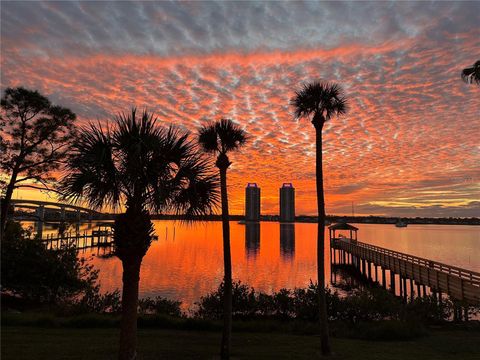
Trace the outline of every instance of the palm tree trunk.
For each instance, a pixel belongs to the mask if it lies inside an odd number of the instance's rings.
[[[137,318],[138,298],[140,271],[141,260],[134,257],[129,257],[122,260],[123,270],[122,314],[121,322],[120,343],[119,360],[131,360],[136,359],[137,331]]]
[[[232,318],[232,270],[231,259],[230,240],[229,217],[227,189],[227,168],[220,168],[221,193],[222,211],[223,248],[224,256],[224,322],[221,346],[221,359],[229,359],[231,346]]]
[[[325,250],[325,244],[324,240],[325,234],[325,207],[323,181],[322,152],[322,131],[324,122],[321,120],[317,122],[315,127],[316,131],[316,173],[317,195],[318,219],[317,242],[317,269],[318,285],[319,307],[320,334],[321,336],[321,351],[322,355],[330,355],[331,352],[329,336],[325,284],[325,260],[324,256]]]

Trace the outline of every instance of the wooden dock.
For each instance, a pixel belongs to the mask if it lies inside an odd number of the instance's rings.
[[[442,293],[447,294],[452,298],[461,302],[466,305],[480,305],[480,273],[475,272],[457,267],[376,246],[343,237],[330,239],[331,253],[332,262],[352,265],[368,278],[372,280],[375,271],[375,279],[385,288],[388,282],[386,272],[390,272],[390,289],[395,293],[395,281],[397,275],[401,297],[407,298],[407,280],[410,284],[410,295],[413,299],[415,291],[421,297],[422,289],[425,296],[427,286],[432,294],[438,294],[440,298]],[[378,267],[381,271],[381,277],[378,276]]]
[[[67,233],[62,235],[48,236],[38,241],[43,243],[47,249],[59,249],[63,246],[74,246],[78,250],[100,247],[113,247],[113,232],[106,230],[95,230],[89,233],[84,232],[83,234],[77,233]]]

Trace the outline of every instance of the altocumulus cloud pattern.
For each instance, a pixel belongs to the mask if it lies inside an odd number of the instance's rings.
[[[92,120],[106,122],[117,112],[127,110],[133,105],[155,111],[161,120],[194,130],[204,121],[228,116],[245,127],[252,137],[244,150],[235,156],[230,178],[233,213],[243,212],[243,187],[248,180],[262,185],[263,213],[277,213],[278,188],[282,181],[294,182],[297,192],[297,214],[315,213],[314,135],[311,123],[294,121],[289,101],[301,83],[317,78],[342,83],[350,100],[348,116],[330,121],[325,132],[325,160],[327,213],[349,213],[353,200],[357,213],[420,216],[475,216],[480,212],[480,150],[478,138],[480,131],[480,88],[462,83],[459,75],[462,68],[473,64],[480,55],[480,2],[396,3],[232,2],[71,2],[3,2],[1,10],[1,88],[21,85],[38,90],[77,113],[82,124]]]

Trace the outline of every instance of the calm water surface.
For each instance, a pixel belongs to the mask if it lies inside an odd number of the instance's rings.
[[[159,295],[182,301],[184,308],[189,308],[203,295],[217,288],[223,277],[223,260],[221,230],[221,222],[210,222],[188,225],[170,221],[154,221],[155,228],[158,238],[152,245],[144,259],[141,270],[140,296],[155,296]],[[316,224],[299,223],[290,226],[286,226],[271,222],[263,222],[255,226],[243,225],[231,221],[231,238],[233,273],[234,278],[252,286],[259,291],[269,292],[283,288],[305,287],[315,277],[316,267]],[[361,241],[480,272],[480,226],[410,225],[406,228],[397,228],[391,225],[358,224],[359,229],[358,236]],[[122,266],[119,260],[115,258],[106,259],[93,255],[91,261],[100,271],[100,282],[103,290],[113,290],[121,287]],[[326,278],[330,280],[328,238],[326,242]]]

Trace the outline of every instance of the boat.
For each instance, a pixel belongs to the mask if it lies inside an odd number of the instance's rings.
[[[407,227],[408,225],[407,223],[402,221],[403,220],[399,220],[399,222],[398,220],[396,224],[395,222],[395,226],[399,228]]]

